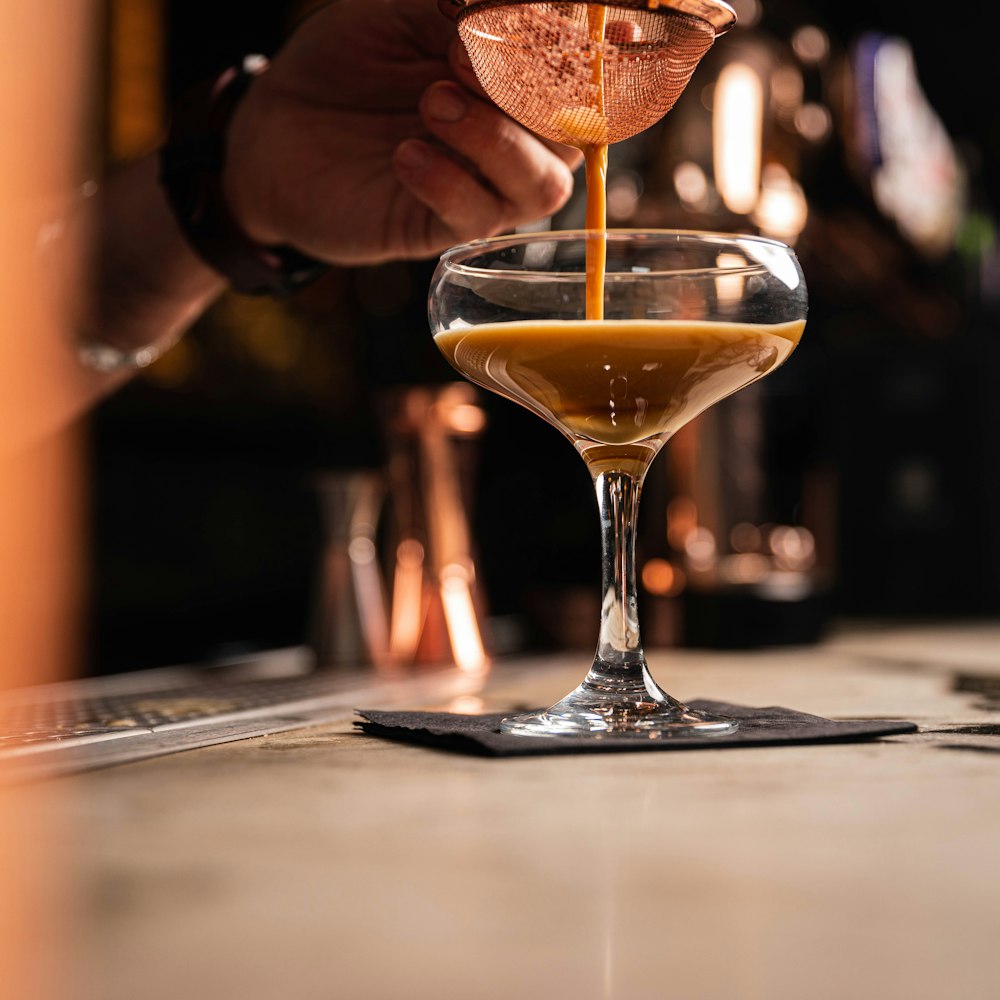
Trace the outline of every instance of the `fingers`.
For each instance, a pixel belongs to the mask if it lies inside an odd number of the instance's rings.
[[[449,64],[456,77],[462,85],[474,93],[483,97],[487,96],[480,83],[472,64],[465,45],[460,38],[456,36],[449,49]],[[451,0],[444,0],[445,3]]]
[[[392,163],[399,180],[429,212],[418,217],[422,231],[407,233],[406,242],[413,252],[439,250],[451,244],[497,234],[518,224],[507,205],[497,194],[486,187],[465,167],[445,151],[426,141],[411,139],[399,144]]]
[[[472,64],[465,46],[460,39],[456,38],[449,49],[449,64],[456,78],[466,89],[488,101],[492,101],[480,83]],[[537,137],[544,145],[562,159],[572,169],[576,169],[583,161],[582,153],[578,150],[560,143]],[[443,3],[451,3],[453,0],[442,0]]]
[[[511,224],[534,220],[553,213],[564,204],[573,191],[572,163],[575,155],[567,146],[557,152],[511,119],[490,102],[477,98],[455,83],[439,82],[428,88],[420,102],[421,119],[432,135],[476,170],[492,189],[505,209]]]

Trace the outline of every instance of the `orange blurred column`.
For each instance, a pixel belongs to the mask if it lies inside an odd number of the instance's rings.
[[[62,240],[63,223],[86,179],[85,138],[90,130],[94,27],[90,0],[36,0],[0,5],[0,36],[6,43],[0,66],[0,311],[0,688],[55,679],[76,669],[82,551],[80,527],[81,469],[77,430],[25,436],[25,429],[48,425],[47,415],[59,413],[72,367],[68,362],[69,325],[78,261]],[[68,834],[51,821],[58,784],[24,787],[0,785],[0,998],[14,1000],[65,997],[61,919],[69,878],[61,845]]]

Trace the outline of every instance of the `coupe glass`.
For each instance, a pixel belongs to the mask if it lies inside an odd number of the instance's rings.
[[[611,735],[650,739],[697,734],[711,737],[734,732],[737,722],[691,709],[661,690],[650,674],[640,639],[634,554],[638,504],[643,479],[657,453],[674,432],[712,404],[776,369],[794,350],[806,321],[807,294],[800,266],[790,247],[765,238],[704,232],[623,230],[531,233],[477,241],[452,248],[441,256],[430,285],[429,318],[436,344],[454,367],[468,379],[525,407],[560,430],[583,457],[595,484],[602,536],[601,614],[596,655],[588,674],[574,691],[546,710],[503,719],[502,730],[512,734],[546,737]],[[586,320],[587,247],[597,241],[605,243],[604,320]],[[543,494],[530,502],[547,503]]]

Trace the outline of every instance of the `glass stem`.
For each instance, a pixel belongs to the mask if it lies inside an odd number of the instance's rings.
[[[640,639],[635,566],[635,540],[641,479],[622,471],[604,471],[594,478],[602,530],[602,602],[599,641],[595,660],[585,684],[606,691],[613,689],[635,693],[643,692],[657,700],[662,696],[648,673]]]

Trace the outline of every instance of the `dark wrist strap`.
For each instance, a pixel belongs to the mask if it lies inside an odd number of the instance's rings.
[[[264,56],[247,56],[240,67],[230,69],[214,81],[204,83],[185,93],[175,106],[168,139],[160,152],[160,182],[189,245],[238,292],[254,295],[285,296],[313,282],[328,270],[328,266],[288,246],[265,246],[249,240],[232,217],[222,193],[222,172],[225,161],[225,132],[233,112],[252,80],[268,67]]]

